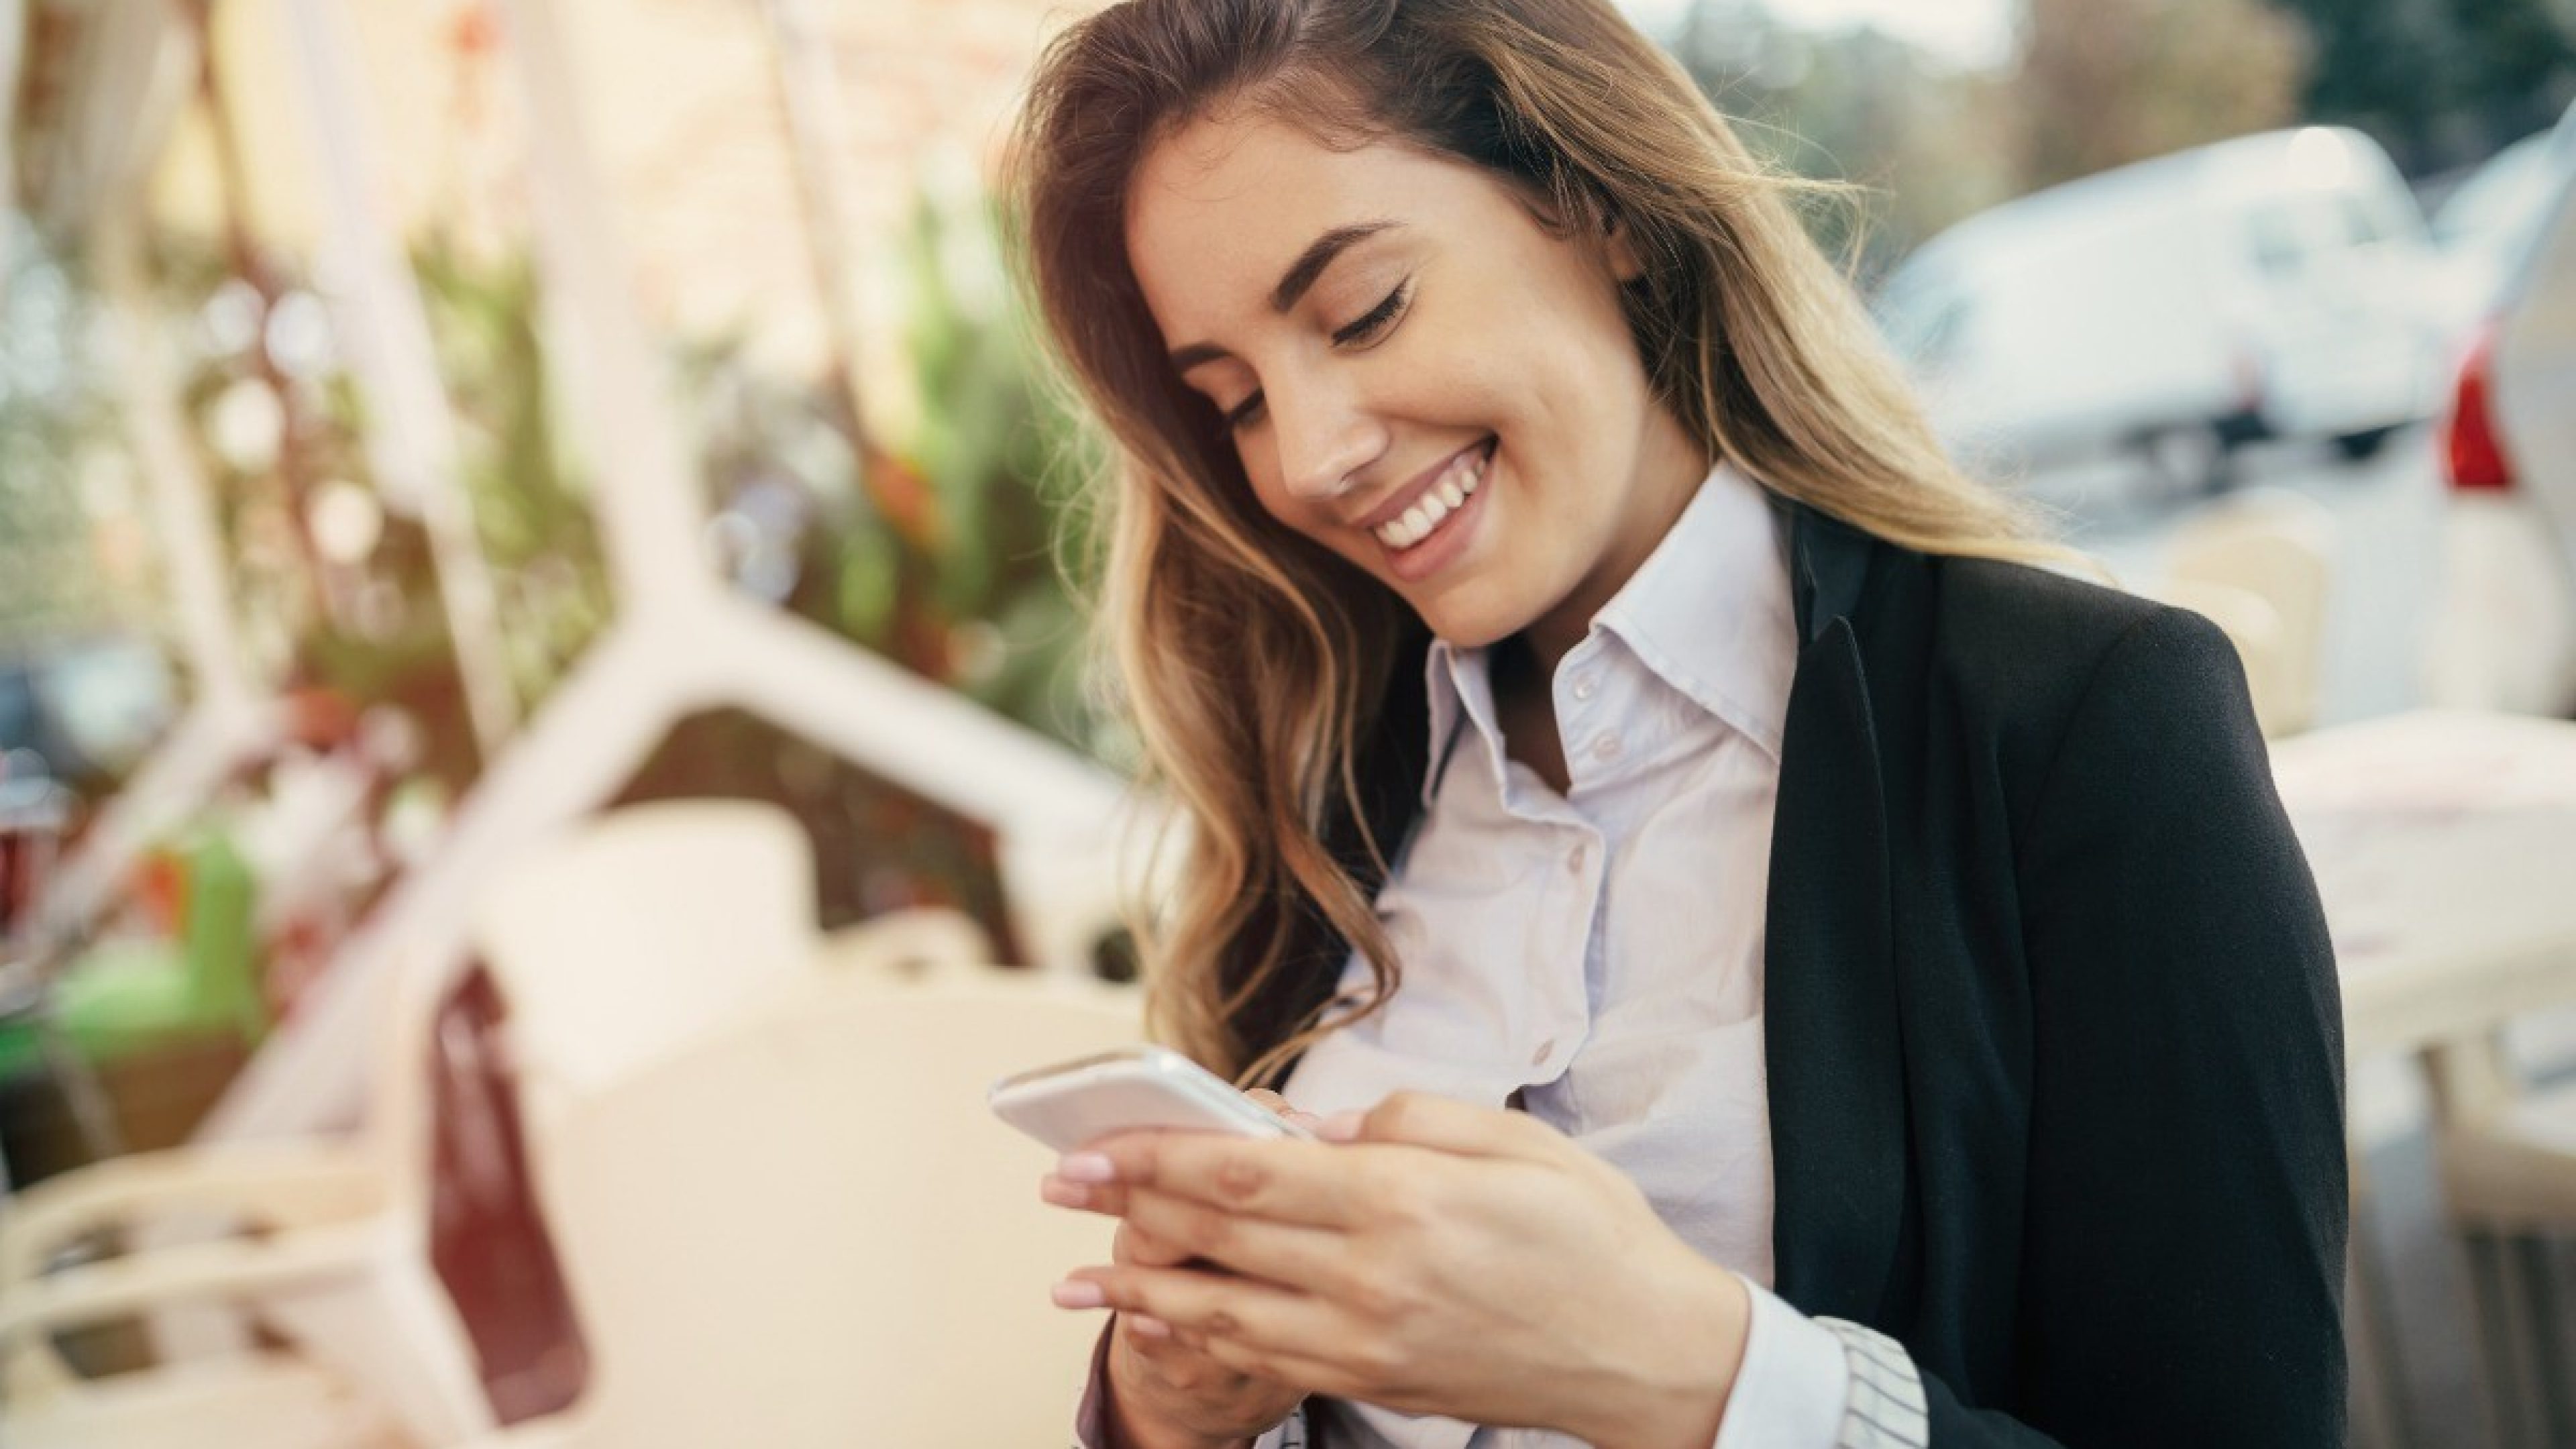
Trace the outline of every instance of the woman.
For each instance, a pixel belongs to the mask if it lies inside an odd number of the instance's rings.
[[[1057,1285],[1063,1306],[1114,1309],[1082,1430],[1093,1444],[1623,1445],[2321,1445],[2341,1442],[2344,1210],[2338,1001],[2324,926],[2226,642],[2199,618],[2058,577],[2017,511],[1955,472],[1786,199],[1678,71],[1601,0],[1127,0],[1071,28],[1041,66],[1016,150],[1027,256],[1050,329],[1118,459],[1106,603],[1128,705],[1190,829],[1189,857],[1150,953],[1157,1030],[1215,1069],[1330,1119],[1318,1144],[1131,1133],[1067,1158],[1042,1187],[1049,1202],[1119,1218],[1114,1260]]]

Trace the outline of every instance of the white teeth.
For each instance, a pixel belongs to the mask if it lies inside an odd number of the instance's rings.
[[[1375,529],[1375,535],[1388,547],[1401,551],[1418,543],[1477,492],[1490,455],[1480,451],[1453,463],[1440,480],[1400,517]]]

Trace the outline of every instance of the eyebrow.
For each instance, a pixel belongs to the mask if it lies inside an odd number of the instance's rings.
[[[1291,310],[1329,267],[1346,250],[1364,240],[1401,225],[1388,219],[1336,227],[1316,238],[1285,271],[1273,291],[1269,302],[1274,312],[1284,314]],[[1176,371],[1185,373],[1204,363],[1231,355],[1214,343],[1198,342],[1175,349],[1169,358]]]

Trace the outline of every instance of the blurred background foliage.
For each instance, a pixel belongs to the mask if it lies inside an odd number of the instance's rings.
[[[1990,64],[1964,64],[1867,25],[1818,30],[1791,23],[1759,0],[1692,0],[1660,33],[1756,148],[1798,174],[1858,182],[1850,200],[1811,207],[1812,224],[1868,286],[1921,241],[1966,215],[2037,187],[2209,140],[2306,120],[2351,122],[2378,138],[2429,196],[2451,173],[2548,120],[2576,94],[2576,0],[2020,0],[2013,44]],[[791,374],[763,364],[747,333],[674,340],[675,395],[704,468],[708,553],[735,584],[1114,766],[1130,764],[1133,750],[1085,693],[1079,507],[1099,459],[1046,385],[1029,309],[1007,280],[993,198],[972,184],[921,182],[883,256],[892,308],[867,320],[897,337],[892,375]],[[153,265],[188,374],[186,395],[231,546],[246,633],[269,677],[401,706],[421,721],[434,773],[461,789],[479,772],[423,527],[375,488],[362,442],[365,402],[345,371],[317,282],[254,246],[235,223],[229,235],[158,234]],[[537,276],[525,253],[431,231],[412,254],[459,432],[461,476],[499,589],[509,674],[523,711],[538,707],[612,614],[609,580],[586,501],[588,465],[562,425],[562,359],[548,359]],[[94,631],[164,632],[149,569],[95,569],[86,550],[150,552],[82,280],[22,229],[9,246],[0,346],[0,652]],[[240,156],[227,141],[228,186],[241,191]]]
[[[114,423],[108,377],[99,353],[97,311],[79,275],[51,252],[35,229],[13,214],[0,224],[0,658],[46,640],[104,629],[126,618],[149,618],[150,610],[126,607],[97,563],[92,515],[131,506],[130,473],[112,471],[93,443]]]
[[[830,463],[816,448],[815,503],[830,510],[813,555],[815,581],[791,596],[799,610],[1042,733],[1095,753],[1106,741],[1084,698],[1073,523],[1083,481],[1096,461],[1076,421],[1042,380],[1040,345],[1024,300],[1007,285],[996,205],[979,190],[946,197],[926,186],[918,192],[896,257],[904,316],[895,320],[911,370],[902,392],[920,401],[881,438],[867,438],[867,488],[848,490],[848,451]],[[737,494],[761,475],[747,456],[737,467]]]

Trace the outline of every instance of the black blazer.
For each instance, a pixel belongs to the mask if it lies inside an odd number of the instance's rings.
[[[1802,1311],[1864,1323],[1902,1342],[1922,1375],[1935,1446],[2323,1446],[2343,1443],[2345,1370],[2339,1306],[2347,1224],[2339,991],[2314,883],[2276,795],[2239,666],[2225,638],[2198,616],[2023,566],[1916,554],[1791,505],[1791,572],[1800,649],[1783,739],[1766,924],[1766,1038],[1775,1180],[1777,1292]],[[1416,813],[1429,750],[1418,635],[1398,657],[1359,762],[1364,806],[1377,841],[1400,841]],[[1301,960],[1235,1018],[1256,1050],[1278,1041],[1336,982],[1349,950],[1303,902],[1258,911],[1250,933],[1288,933]],[[1332,820],[1326,841],[1371,890],[1384,878],[1351,820]]]

